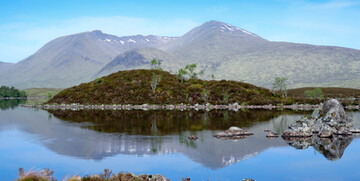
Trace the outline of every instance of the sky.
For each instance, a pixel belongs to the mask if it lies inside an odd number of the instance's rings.
[[[48,42],[58,37],[83,32],[95,30],[101,30],[105,33],[121,36],[139,34],[148,35],[181,36],[193,28],[207,21],[214,20],[221,21],[245,29],[271,41],[282,41],[313,44],[339,46],[360,49],[360,0],[246,0],[139,0],[124,1],[119,0],[9,0],[0,0],[0,61],[16,63],[26,58],[35,52]]]

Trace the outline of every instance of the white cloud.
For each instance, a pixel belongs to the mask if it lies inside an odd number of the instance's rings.
[[[0,43],[3,50],[0,50],[1,60],[7,61],[16,62],[30,55],[29,51],[34,52],[46,43],[58,37],[81,32],[96,30],[101,30],[105,33],[112,34],[118,36],[124,36],[138,34],[148,35],[148,34],[172,36],[180,36],[200,24],[193,21],[184,19],[177,19],[169,21],[158,21],[141,18],[115,16],[113,17],[81,17],[72,19],[57,21],[45,22],[19,22],[10,24],[0,25],[1,32],[0,33]],[[6,59],[11,57],[13,60]],[[22,48],[16,48],[17,46]]]

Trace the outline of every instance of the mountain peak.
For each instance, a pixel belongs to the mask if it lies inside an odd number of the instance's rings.
[[[259,36],[255,34],[241,28],[239,28],[235,26],[222,22],[214,20],[213,20],[206,22],[200,26],[198,26],[202,28],[200,29],[205,29],[218,31],[226,33],[236,33],[248,35],[253,37],[260,38]]]

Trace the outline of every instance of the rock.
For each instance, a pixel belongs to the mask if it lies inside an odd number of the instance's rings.
[[[349,131],[353,133],[360,133],[360,127],[356,127],[358,128],[350,128]]]
[[[81,176],[75,175],[77,176],[74,176],[68,179],[68,181],[81,181],[82,180]]]
[[[147,175],[143,174],[141,175],[139,175],[139,177],[140,179],[146,181],[144,180],[149,181],[170,181],[170,180],[163,176],[159,174],[153,175],[149,174],[151,175]]]
[[[265,136],[269,138],[274,138],[279,137],[278,133],[276,133],[271,132]]]
[[[289,128],[285,130],[282,136],[283,137],[309,137],[313,135],[312,130],[309,126],[308,119],[307,117],[303,117],[302,119],[297,121],[294,123],[289,125],[288,127]]]
[[[189,138],[187,139],[194,140],[195,140],[199,138],[195,135],[191,135],[187,137]]]
[[[335,134],[336,130],[328,125],[324,124],[326,125],[322,125],[320,132],[318,134],[319,137],[324,138],[331,137],[334,132]]]
[[[256,181],[254,179],[246,178],[241,181]]]
[[[311,117],[304,117],[294,123],[289,125],[282,136],[283,137],[309,137],[313,134],[318,134],[318,136],[323,138],[327,137],[331,137],[333,134],[350,135],[350,131],[348,130],[353,124],[351,118],[347,116],[343,107],[339,101],[335,99],[330,99],[313,111]]]
[[[271,132],[271,130],[269,129],[265,129],[264,132]]]
[[[232,139],[230,138],[237,139],[243,139],[245,135],[246,136],[249,136],[254,134],[252,133],[251,133],[240,128],[236,127],[231,127],[227,130],[222,132],[217,133],[214,135],[213,136],[217,138],[227,138]]]

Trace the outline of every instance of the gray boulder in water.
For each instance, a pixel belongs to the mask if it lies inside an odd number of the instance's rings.
[[[232,126],[234,127],[230,127],[228,130],[214,134],[213,136],[217,138],[232,139],[239,139],[244,138],[248,136],[253,135],[253,133],[251,133],[238,127]]]
[[[352,119],[348,115],[347,116],[343,107],[339,101],[335,99],[331,99],[322,104],[312,113],[311,117],[304,117],[292,124],[290,124],[281,137],[309,137],[316,133],[320,137],[330,137],[334,134],[343,135],[349,135],[352,133],[348,130],[353,126]]]

